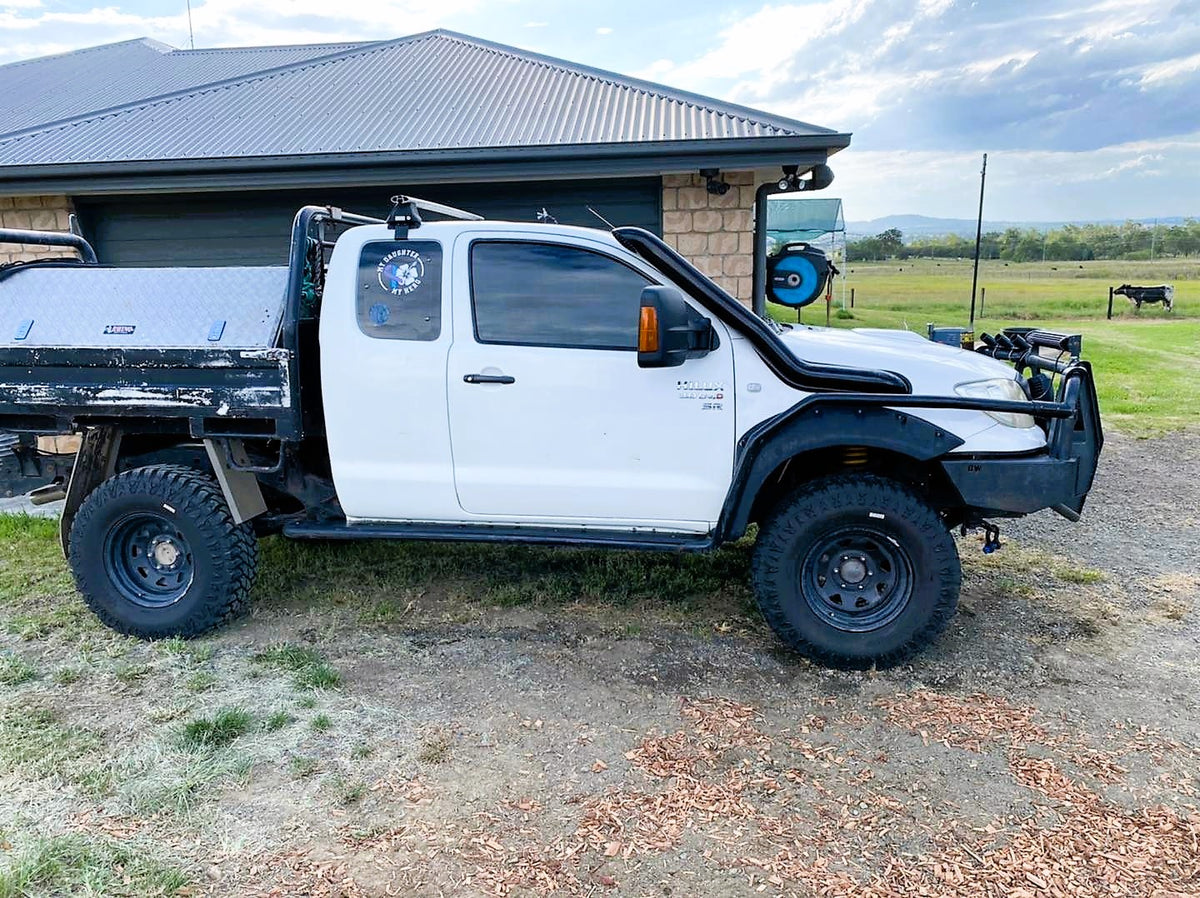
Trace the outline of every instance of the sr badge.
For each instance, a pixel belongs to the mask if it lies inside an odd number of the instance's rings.
[[[410,249],[405,248],[396,250],[384,256],[377,267],[377,275],[381,287],[391,295],[404,296],[410,294],[420,286],[424,277],[424,265],[418,253]]]

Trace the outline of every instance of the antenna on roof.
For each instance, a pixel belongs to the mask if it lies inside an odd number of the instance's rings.
[[[192,18],[190,0],[186,0],[189,34],[189,46],[193,51],[195,47],[194,42],[194,33],[192,23]]]
[[[589,205],[585,208],[595,216],[608,227],[615,230],[615,226],[600,214],[599,212]]]

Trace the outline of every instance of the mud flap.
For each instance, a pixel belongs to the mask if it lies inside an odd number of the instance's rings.
[[[115,474],[122,434],[121,429],[115,426],[100,426],[86,430],[73,466],[60,522],[60,541],[65,557],[69,557],[70,533],[76,514],[86,498],[97,486]]]

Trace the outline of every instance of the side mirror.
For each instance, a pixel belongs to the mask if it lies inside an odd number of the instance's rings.
[[[643,368],[672,367],[680,365],[687,359],[701,357],[716,348],[718,344],[717,335],[709,319],[695,312],[675,287],[654,285],[645,287],[641,295],[638,341],[638,365]]]

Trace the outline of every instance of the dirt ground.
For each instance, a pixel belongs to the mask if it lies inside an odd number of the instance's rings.
[[[435,546],[406,550],[407,575],[391,583],[377,549],[316,576],[308,559],[336,560],[347,547],[268,547],[263,587],[250,617],[200,642],[145,645],[91,626],[58,571],[34,582],[0,610],[0,645],[14,674],[0,678],[0,869],[18,870],[55,838],[96,864],[121,845],[117,876],[91,892],[70,878],[73,860],[1,894],[380,895],[1007,895],[1200,896],[1200,527],[1200,436],[1141,441],[1113,434],[1084,520],[1074,526],[1050,514],[1003,528],[1005,549],[985,558],[976,537],[961,539],[966,579],[960,612],[938,646],[911,664],[888,672],[842,673],[818,669],[784,651],[752,612],[743,582],[745,547],[734,547],[708,569],[702,596],[607,601],[593,584],[614,573],[647,578],[683,569],[670,557],[626,568],[587,556],[577,595],[556,596],[546,557],[508,549],[477,556],[490,585],[485,593]]]

